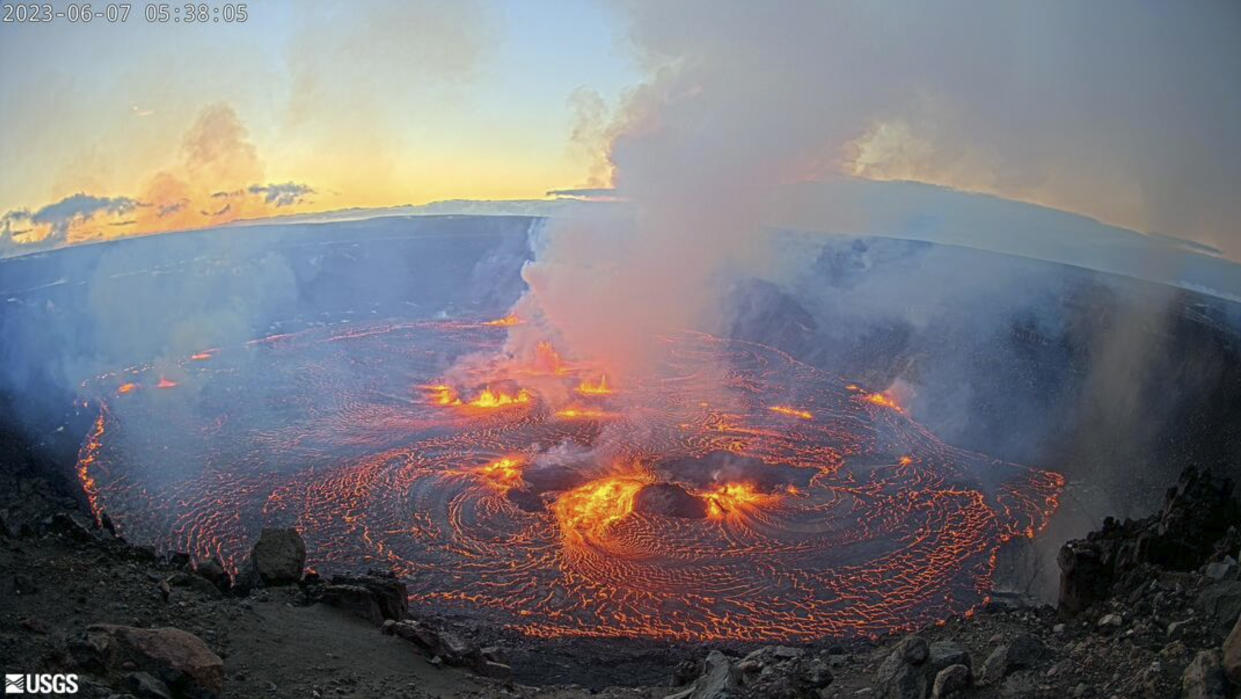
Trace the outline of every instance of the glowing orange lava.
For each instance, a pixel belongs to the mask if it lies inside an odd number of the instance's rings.
[[[483,326],[502,327],[509,327],[517,325],[521,323],[521,320],[517,317],[513,315],[509,315],[504,317],[482,323]]]
[[[713,518],[720,518],[746,507],[750,507],[772,503],[777,500],[778,496],[761,493],[756,490],[752,484],[742,482],[722,485],[706,496],[708,505],[708,515]]]
[[[423,386],[422,388],[428,391],[431,397],[432,402],[438,405],[444,406],[453,405],[460,405],[461,401],[457,393],[452,387],[441,384]]]
[[[135,383],[130,382],[120,385],[117,389],[117,393],[122,395],[127,394],[137,389],[138,385]]]
[[[489,409],[498,408],[528,403],[531,401],[531,395],[526,389],[521,389],[515,394],[511,394],[501,391],[493,391],[490,387],[486,387],[475,399],[469,401],[468,405],[479,408]]]
[[[556,417],[568,419],[603,419],[611,416],[611,414],[601,410],[591,408],[569,407],[555,412]]]
[[[810,412],[786,406],[775,405],[768,408],[771,411],[780,414],[795,417],[806,420],[813,419],[813,416]]]
[[[168,389],[173,388],[179,385],[177,382],[171,380],[164,377],[161,377],[156,385],[156,389]]]
[[[522,483],[522,470],[523,464],[522,460],[512,457],[505,457],[489,463],[480,468],[478,472],[491,483],[504,493]]]
[[[211,359],[212,355],[210,352],[202,352],[191,355],[191,360],[198,361],[203,361]]]
[[[588,535],[597,539],[607,534],[607,529],[632,513],[636,495],[650,481],[634,476],[617,476],[596,480],[562,494],[551,506],[563,536],[578,539]]]
[[[865,396],[864,400],[872,404],[892,409],[899,412],[903,412],[902,408],[896,400],[884,393],[872,393]]]
[[[601,374],[597,382],[592,383],[588,380],[584,380],[577,386],[576,390],[579,394],[591,396],[605,395],[609,395],[613,393],[613,389],[609,387],[606,374]]]

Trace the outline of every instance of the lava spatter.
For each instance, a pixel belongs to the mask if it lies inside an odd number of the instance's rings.
[[[945,445],[892,404],[767,346],[690,333],[665,338],[670,350],[657,379],[614,388],[599,369],[565,361],[549,343],[507,381],[453,386],[443,376],[446,364],[463,355],[499,351],[508,325],[446,321],[324,328],[212,349],[210,362],[189,358],[179,368],[196,391],[119,391],[112,375],[86,387],[102,410],[80,455],[77,473],[96,512],[105,510],[128,539],[238,563],[262,525],[297,526],[307,541],[310,565],[323,573],[389,565],[409,581],[412,608],[472,614],[535,636],[595,635],[693,640],[804,641],[862,636],[916,626],[975,607],[990,588],[996,553],[1006,540],[1037,534],[1055,508],[1063,480],[1055,473],[1009,464]],[[557,404],[539,391],[557,380],[574,401]],[[133,371],[134,384],[158,385],[159,373],[150,367]],[[707,365],[728,367],[724,386],[699,370]]]

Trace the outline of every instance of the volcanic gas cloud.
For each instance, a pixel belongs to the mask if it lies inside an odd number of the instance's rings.
[[[103,376],[87,387],[101,413],[79,456],[79,475],[97,511],[105,509],[126,537],[236,563],[263,524],[295,525],[305,534],[313,566],[322,572],[389,565],[409,581],[414,608],[475,614],[534,636],[592,635],[682,639],[800,640],[865,635],[914,626],[979,605],[989,588],[998,549],[1013,537],[1034,536],[1056,506],[1061,477],[949,447],[908,418],[896,401],[796,361],[771,347],[688,332],[651,337],[660,366],[640,382],[612,374],[607,366],[561,358],[552,343],[538,343],[528,357],[502,353],[507,334],[520,320],[417,322],[307,331],[194,354],[174,369],[141,367]]]

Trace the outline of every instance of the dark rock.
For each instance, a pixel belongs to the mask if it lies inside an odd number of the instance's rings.
[[[231,578],[218,557],[212,557],[211,559],[199,562],[195,569],[197,574],[212,584],[222,592],[227,593],[231,587]]]
[[[679,485],[672,483],[657,483],[644,486],[634,497],[634,510],[644,514],[693,519],[704,519],[707,514],[707,506],[703,500],[691,494]]]
[[[438,634],[438,653],[450,664],[460,665],[476,654],[476,650],[461,636],[449,630],[440,630]]]
[[[929,644],[929,657],[930,673],[937,673],[952,665],[962,665],[972,669],[972,661],[968,652],[953,641],[938,641]]]
[[[125,679],[125,686],[134,696],[140,699],[171,699],[171,692],[164,683],[146,672],[137,672],[129,674]]]
[[[205,694],[218,695],[223,691],[223,661],[197,636],[172,627],[149,629],[103,624],[88,626],[86,633],[86,645],[96,653],[98,664],[109,673],[117,673],[126,667],[150,673],[165,683],[174,694]]]
[[[1241,687],[1241,617],[1239,617],[1225,641],[1222,647],[1222,665],[1227,675],[1234,685]]]
[[[359,585],[328,585],[323,589],[321,600],[324,604],[341,609],[361,618],[365,619],[376,625],[381,625],[385,619],[375,595],[366,587]]]
[[[1182,675],[1182,699],[1228,699],[1228,682],[1221,664],[1221,654],[1217,649],[1201,650]]]
[[[175,551],[169,551],[164,554],[163,559],[163,563],[167,566],[181,570],[189,569],[191,562],[191,558],[189,554],[185,552]]]
[[[530,489],[516,488],[508,491],[506,497],[516,506],[523,511],[534,513],[546,511],[546,506],[540,494]]]
[[[1109,567],[1105,564],[1102,547],[1092,541],[1074,540],[1063,545],[1058,553],[1057,562],[1061,570],[1058,603],[1060,609],[1069,614],[1077,614],[1106,597],[1111,585],[1111,576]]]
[[[205,596],[215,598],[221,596],[221,592],[216,586],[206,579],[198,575],[182,571],[177,571],[164,580],[170,587],[190,589]]]
[[[673,668],[670,680],[670,686],[675,687],[679,687],[687,684],[695,680],[703,672],[703,667],[700,661],[686,659],[679,662]]]
[[[306,557],[305,544],[300,535],[294,528],[284,529],[264,529],[251,552],[250,563],[265,587],[296,583],[301,579]]]
[[[51,516],[48,526],[48,531],[80,543],[92,543],[98,541],[88,526],[80,522],[70,515],[63,512],[59,512]]]
[[[981,680],[985,683],[996,683],[1016,670],[1033,668],[1048,655],[1047,647],[1035,636],[1023,633],[1014,638],[1011,642],[998,646],[988,657],[984,663],[981,674]]]
[[[969,667],[963,664],[953,664],[942,669],[936,675],[932,687],[932,698],[937,699],[942,699],[955,696],[967,690],[972,683],[972,673]]]
[[[1215,630],[1221,633],[1227,633],[1241,614],[1241,581],[1228,580],[1213,583],[1204,587],[1198,595],[1195,604],[1211,621]]]
[[[384,619],[403,620],[408,612],[408,594],[406,585],[390,572],[372,571],[363,576],[334,576],[331,580],[331,585],[348,585],[364,587],[372,594]]]
[[[907,636],[895,647],[881,665],[877,674],[878,696],[884,699],[923,699],[927,693],[929,683],[925,664],[930,654],[929,647],[925,640],[916,636]]]
[[[1146,584],[1151,569],[1182,571],[1196,570],[1217,553],[1217,542],[1229,541],[1234,523],[1241,520],[1241,507],[1233,497],[1233,483],[1228,479],[1215,478],[1209,473],[1189,468],[1182,473],[1177,486],[1167,492],[1162,513],[1144,519],[1119,522],[1112,518],[1106,519],[1101,530],[1090,533],[1086,539],[1067,542],[1059,551],[1058,560],[1061,572],[1058,608],[1062,614],[1073,615],[1108,597],[1114,584],[1131,592],[1133,586]]]
[[[240,567],[234,580],[230,591],[235,595],[243,597],[248,595],[255,589],[262,586],[262,581],[259,576],[258,572],[250,560]]]
[[[737,672],[727,657],[717,650],[712,650],[707,656],[703,664],[703,671],[689,688],[666,697],[666,699],[730,699],[733,695],[738,686]]]

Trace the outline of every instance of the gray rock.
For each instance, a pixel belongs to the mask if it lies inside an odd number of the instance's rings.
[[[688,689],[669,695],[664,699],[728,699],[733,696],[738,686],[737,672],[728,658],[718,651],[714,650],[707,655],[702,673]]]
[[[897,645],[880,666],[876,678],[880,698],[889,699],[922,699],[926,695],[929,683],[927,670],[924,666],[930,654],[929,646],[924,639],[916,636],[910,636],[905,638]]]
[[[217,598],[221,596],[221,592],[213,583],[199,575],[178,571],[169,576],[164,581],[171,587],[190,589],[202,595],[213,598]]]
[[[1222,662],[1225,672],[1234,685],[1241,687],[1241,617],[1239,617],[1232,630],[1222,646]]]
[[[284,529],[264,529],[251,552],[250,563],[264,585],[273,586],[297,583],[301,579],[306,557],[305,544],[300,535],[294,528]]]
[[[932,688],[932,698],[937,699],[942,699],[953,696],[968,689],[972,682],[972,673],[969,667],[963,664],[954,664],[946,667],[938,672],[934,680]]]
[[[231,578],[218,557],[213,557],[206,561],[199,562],[195,569],[197,574],[211,583],[222,592],[228,592],[231,586]]]
[[[1210,563],[1205,567],[1204,574],[1209,579],[1218,581],[1228,579],[1235,579],[1238,568],[1237,562],[1228,556],[1225,560]]]
[[[374,571],[370,571],[364,576],[334,576],[331,580],[332,585],[351,585],[365,587],[374,598],[383,618],[395,620],[403,620],[408,612],[408,595],[406,585],[393,574]]]
[[[998,646],[986,659],[983,666],[980,679],[987,684],[998,682],[1016,670],[1032,668],[1048,655],[1047,647],[1037,637],[1023,633],[1014,638],[1011,642]]]
[[[358,585],[328,585],[323,590],[321,599],[323,603],[340,609],[371,622],[376,625],[381,625],[385,620],[375,596],[365,587]]]
[[[1110,629],[1118,628],[1123,625],[1123,618],[1120,614],[1110,613],[1105,615],[1098,620],[1097,625],[1099,628]]]
[[[1227,633],[1241,614],[1241,581],[1227,580],[1213,583],[1205,587],[1199,594],[1196,600],[1196,606],[1212,620],[1212,625],[1221,633]]]
[[[137,672],[126,676],[125,685],[132,694],[140,699],[171,699],[171,694],[166,684],[146,672]]]
[[[1217,649],[1201,650],[1182,674],[1182,699],[1228,699],[1228,682],[1221,664],[1221,654]]]
[[[962,665],[972,669],[972,662],[969,653],[959,645],[952,641],[938,641],[929,644],[929,657],[930,673],[937,673],[952,665]]]
[[[58,512],[51,517],[48,526],[48,531],[80,543],[88,543],[97,542],[96,538],[87,525],[64,512]]]
[[[450,630],[442,630],[438,634],[439,653],[451,664],[460,664],[468,658],[475,655],[475,649],[460,636]]]

